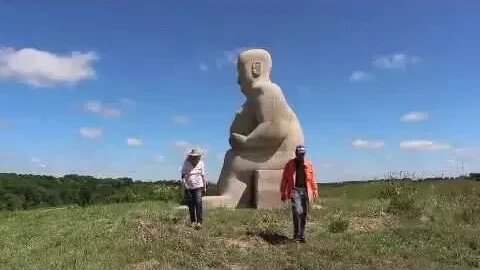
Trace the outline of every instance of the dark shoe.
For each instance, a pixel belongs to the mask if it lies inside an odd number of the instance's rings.
[[[299,237],[298,239],[297,237],[297,242],[304,243],[306,243],[306,241],[304,237]]]
[[[196,229],[198,230],[201,229],[202,225],[202,223],[196,223],[195,228]]]

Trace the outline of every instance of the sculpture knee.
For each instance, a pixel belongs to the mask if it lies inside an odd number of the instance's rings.
[[[238,173],[233,171],[231,171],[225,179],[223,179],[221,194],[226,194],[237,193],[237,192],[245,189],[248,184],[242,173]]]

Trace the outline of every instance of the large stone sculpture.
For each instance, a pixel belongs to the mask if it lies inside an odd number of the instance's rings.
[[[279,190],[283,167],[289,159],[293,158],[296,145],[305,143],[302,130],[296,115],[287,102],[280,87],[271,81],[272,60],[269,52],[262,49],[250,49],[240,53],[237,63],[238,75],[238,83],[246,99],[240,110],[236,114],[230,129],[230,136],[229,141],[231,148],[226,153],[222,169],[217,183],[219,196],[210,196],[204,197],[204,203],[206,207],[241,207],[270,208],[281,204]]]

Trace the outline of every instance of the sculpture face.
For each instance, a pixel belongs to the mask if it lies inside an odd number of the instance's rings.
[[[255,49],[246,51],[240,54],[237,61],[237,82],[240,86],[243,93],[246,94],[251,89],[253,84],[258,81],[262,80],[269,81],[270,79],[270,72],[272,63],[270,54],[266,50],[260,49]]]
[[[239,85],[243,93],[246,94],[246,92],[247,88],[251,85],[250,79],[248,76],[248,70],[246,69],[246,65],[239,59],[237,63],[237,82]]]

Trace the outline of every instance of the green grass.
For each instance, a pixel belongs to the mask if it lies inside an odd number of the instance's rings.
[[[0,213],[0,269],[146,269],[173,268],[216,268],[220,269],[240,267],[271,269],[472,269],[480,268],[480,182],[459,181],[432,183],[412,183],[397,186],[399,192],[384,196],[382,191],[391,188],[384,183],[360,184],[334,188],[321,188],[321,198],[312,210],[307,228],[307,244],[299,244],[289,241],[292,231],[291,212],[287,205],[281,209],[272,211],[247,209],[229,210],[222,209],[206,210],[204,227],[199,232],[187,226],[187,209],[176,209],[175,205],[158,202],[129,203],[91,206],[85,208],[73,207],[42,209]]]

